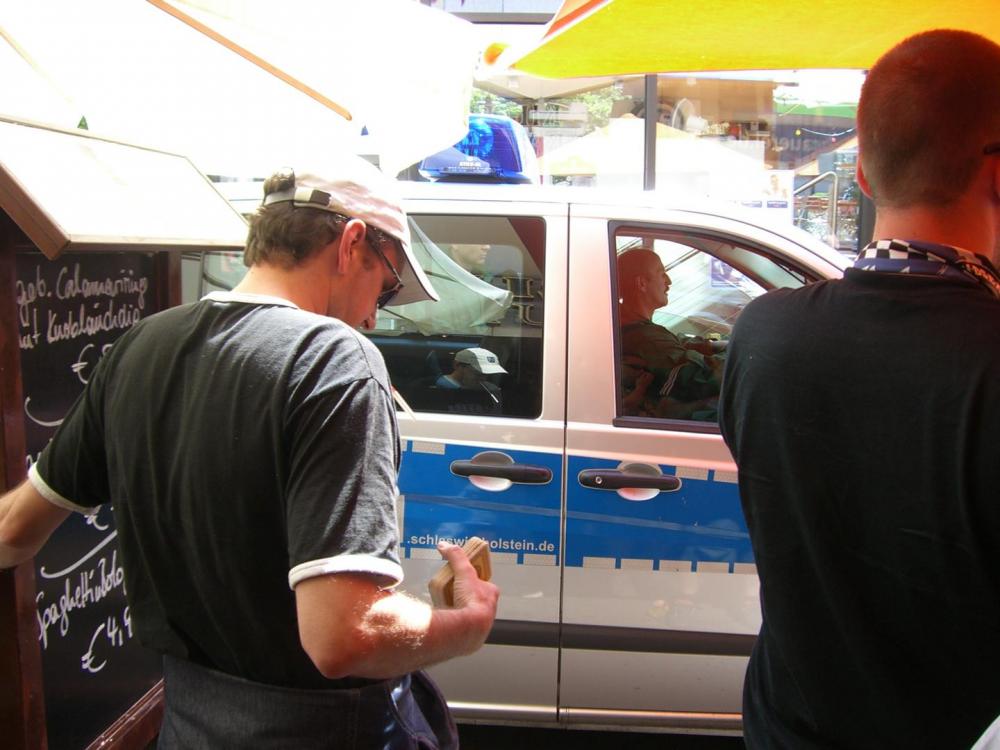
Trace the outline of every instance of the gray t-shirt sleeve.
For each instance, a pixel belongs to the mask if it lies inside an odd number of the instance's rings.
[[[289,561],[289,583],[292,587],[305,578],[341,572],[371,574],[387,587],[401,582],[403,575],[399,560],[395,507],[399,442],[394,409],[388,387],[376,377],[367,377],[331,387],[322,384],[322,380],[302,399],[293,404],[286,509]]]

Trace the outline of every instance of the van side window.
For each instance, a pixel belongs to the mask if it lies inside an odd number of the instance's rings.
[[[615,280],[618,303],[616,307],[618,417],[716,423],[718,398],[729,335],[737,317],[750,300],[775,287],[798,287],[809,281],[803,274],[749,248],[739,246],[719,238],[676,231],[621,228],[615,232]]]
[[[540,218],[492,216],[410,215],[410,226],[415,254],[441,298],[439,302],[420,302],[386,308],[379,313],[376,328],[367,333],[385,357],[392,383],[413,410],[426,412],[534,418],[541,414],[545,222]]]
[[[248,270],[244,264],[242,252],[209,250],[202,252],[183,252],[181,258],[181,303],[195,302],[207,294],[217,291],[229,291],[240,282]]]

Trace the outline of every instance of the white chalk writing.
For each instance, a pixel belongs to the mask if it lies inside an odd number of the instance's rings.
[[[102,658],[99,664],[95,662],[102,650],[108,648],[121,648],[133,637],[131,617],[129,607],[125,606],[120,616],[113,615],[108,617],[97,626],[90,640],[88,649],[81,657],[81,669],[92,674],[100,672],[107,664],[107,657]]]
[[[77,311],[71,310],[67,311],[63,319],[58,311],[48,310],[46,334],[46,343],[51,343],[78,338],[82,336],[92,336],[103,331],[123,330],[131,327],[141,319],[141,309],[129,304],[116,306],[115,300],[109,300],[105,303],[93,303],[89,311],[84,303],[80,305]]]
[[[41,451],[34,454],[27,454],[25,458],[25,466],[26,472],[30,470],[31,466],[36,463],[39,459],[41,455]]]
[[[104,344],[98,352],[97,347],[92,343],[88,343],[83,348],[78,356],[77,361],[70,365],[70,369],[75,373],[82,384],[86,385],[89,380],[89,376],[85,378],[84,373],[91,367],[111,348],[112,344]]]
[[[40,566],[39,573],[42,578],[49,579],[54,579],[66,575],[82,565],[85,562],[96,554],[116,537],[118,532],[114,531],[78,560],[66,568],[54,573],[49,573],[44,565]]]
[[[101,513],[100,512],[88,515],[83,519],[85,524],[92,527],[98,531],[107,531],[110,527],[110,522],[101,522],[100,517]]]
[[[142,310],[145,306],[145,294],[148,289],[148,279],[144,277],[135,278],[133,270],[121,271],[124,275],[114,279],[107,277],[103,279],[93,279],[81,278],[80,264],[74,264],[72,276],[69,276],[69,267],[63,267],[59,272],[56,282],[56,296],[60,299],[69,299],[75,297],[85,297],[101,296],[113,298],[123,295],[137,295],[137,306]]]
[[[42,275],[40,266],[35,266],[35,280],[26,282],[18,279],[15,284],[15,301],[18,308],[19,322],[22,327],[27,327],[30,321],[31,306],[40,298],[47,298],[52,296]]]
[[[62,423],[63,419],[48,421],[42,420],[32,415],[29,409],[29,405],[31,401],[31,397],[26,397],[24,404],[24,412],[26,417],[36,424],[45,427],[57,427]]]
[[[64,578],[63,589],[56,600],[49,604],[45,603],[46,594],[41,590],[36,597],[36,605],[40,605],[36,611],[39,628],[39,637],[43,650],[49,646],[49,629],[56,625],[60,638],[69,635],[72,621],[71,615],[75,611],[81,611],[105,598],[117,588],[122,586],[124,581],[124,572],[117,559],[117,550],[113,550],[110,559],[102,556],[95,566],[88,569],[80,570],[76,576]]]
[[[41,264],[34,267],[34,278],[15,280],[15,292],[19,326],[19,345],[22,350],[31,350],[43,343],[53,343],[108,332],[124,330],[139,322],[146,307],[150,282],[147,276],[137,276],[133,269],[121,269],[117,276],[107,275],[102,278],[89,278],[83,274],[79,262],[59,268],[54,282],[47,279]],[[79,306],[52,306],[55,300],[74,302],[79,300]],[[41,309],[45,316],[39,315]]]

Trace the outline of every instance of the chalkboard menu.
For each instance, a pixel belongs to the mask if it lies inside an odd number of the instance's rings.
[[[53,535],[36,559],[36,612],[42,656],[48,745],[51,750],[84,748],[160,680],[160,657],[135,641],[124,589],[122,566],[110,507],[105,506],[92,518],[73,514]],[[18,316],[28,465],[36,460],[83,389],[98,359],[125,330],[155,311],[154,257],[147,253],[67,253],[52,262],[35,250],[17,253],[15,303]]]

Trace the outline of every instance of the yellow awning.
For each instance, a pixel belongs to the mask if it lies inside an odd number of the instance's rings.
[[[528,50],[507,49],[496,59],[496,67],[509,67],[544,78],[561,78],[665,72],[838,68],[865,69],[894,44],[912,34],[934,28],[968,29],[1000,42],[1000,1],[992,0],[784,0],[566,0],[535,47]]]

